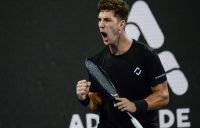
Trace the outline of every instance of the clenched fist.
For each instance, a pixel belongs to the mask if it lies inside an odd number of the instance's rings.
[[[91,84],[92,83],[86,80],[81,80],[77,82],[76,89],[76,93],[79,100],[85,100],[88,93],[89,93],[89,89]]]

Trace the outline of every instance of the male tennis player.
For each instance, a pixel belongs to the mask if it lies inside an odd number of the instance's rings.
[[[130,120],[125,111],[129,112],[141,123],[144,128],[159,128],[158,115],[158,109],[168,104],[169,100],[169,96],[166,75],[162,65],[157,54],[151,49],[147,46],[127,36],[125,32],[125,26],[127,21],[128,13],[129,12],[127,3],[123,0],[100,0],[98,4],[98,24],[99,28],[105,47],[102,51],[91,57],[93,61],[103,67],[103,68],[107,73],[110,79],[113,83],[120,97],[121,98],[116,99],[118,102],[113,103],[107,96],[103,94],[101,90],[96,86],[98,84],[90,76],[88,80],[81,80],[77,82],[76,89],[76,93],[79,100],[81,104],[87,107],[92,110],[99,111],[100,117],[98,128],[132,128],[134,127]]]

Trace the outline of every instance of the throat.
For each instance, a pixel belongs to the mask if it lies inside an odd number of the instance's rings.
[[[109,47],[111,54],[115,55],[116,56],[125,54],[127,51],[128,53],[128,51],[132,45],[132,41],[133,40],[129,41],[118,43],[118,45],[109,45]]]
[[[111,54],[116,55],[116,56],[124,54],[126,51],[119,49],[116,47],[114,47],[110,46],[110,50]]]

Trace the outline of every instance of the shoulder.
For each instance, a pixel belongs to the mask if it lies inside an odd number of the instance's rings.
[[[157,54],[155,50],[156,49],[154,49],[150,47],[146,44],[135,40],[133,40],[134,45],[133,43],[133,49],[134,53],[136,53],[140,55],[141,56],[147,57],[156,55]]]
[[[151,52],[152,53],[156,51],[154,49],[150,47],[146,44],[145,43],[134,40],[134,42],[133,40],[134,44],[137,49],[142,51],[143,52],[148,52],[146,53]]]

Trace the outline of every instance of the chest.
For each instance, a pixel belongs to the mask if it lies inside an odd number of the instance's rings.
[[[120,96],[129,98],[133,98],[133,94],[135,98],[143,96],[149,91],[149,87],[148,87],[146,82],[147,77],[146,72],[145,60],[142,58],[137,59],[139,58],[130,57],[132,58],[124,57],[119,58],[111,57],[107,57],[107,58],[105,61],[104,68],[115,87]]]

